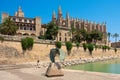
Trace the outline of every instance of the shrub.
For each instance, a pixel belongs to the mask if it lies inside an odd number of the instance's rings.
[[[72,47],[72,42],[69,41],[65,43],[68,54],[69,55],[70,55]]]
[[[88,44],[88,46],[87,46],[90,54],[92,57],[92,52],[94,48],[94,45],[92,44]]]
[[[3,42],[4,41],[4,37],[2,36],[0,36],[0,41]]]
[[[107,48],[109,52],[110,48],[110,47],[108,46]]]
[[[55,46],[60,49],[62,45],[62,43],[58,41],[56,43],[55,41]]]
[[[117,52],[117,48],[114,48],[115,54]]]
[[[86,53],[87,48],[87,44],[85,43],[83,43],[83,48]]]
[[[33,44],[34,42],[33,38],[25,37],[27,38],[21,39],[21,43],[23,51],[30,50],[33,48]]]
[[[76,44],[77,49],[79,49],[80,45],[79,41],[78,43],[77,41]]]
[[[109,47],[105,45],[103,47],[102,45],[102,50],[106,52],[106,49]]]

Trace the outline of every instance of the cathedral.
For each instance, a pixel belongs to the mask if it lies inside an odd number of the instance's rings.
[[[58,13],[57,18],[55,13],[53,10],[52,16],[52,20],[50,20],[59,27],[59,30],[56,40],[64,42],[66,41],[70,41],[72,37],[72,34],[71,36],[70,31],[71,27],[78,28],[76,29],[80,29],[84,28],[87,32],[91,32],[92,30],[96,30],[102,32],[104,34],[106,34],[106,25],[105,23],[101,24],[93,22],[93,23],[89,21],[81,19],[76,18],[76,19],[71,18],[67,12],[66,14],[66,18],[63,18],[62,13],[61,7],[59,5],[58,9]],[[26,35],[37,36],[37,37],[45,34],[46,29],[45,25],[41,23],[41,21],[40,17],[30,18],[28,18],[24,16],[24,12],[22,11],[21,7],[19,7],[17,13],[16,11],[14,16],[11,16],[7,13],[2,13],[2,23],[6,18],[10,18],[13,22],[14,21],[17,26],[18,26],[17,35]],[[107,40],[106,39],[105,35],[104,37],[103,35],[103,41]]]
[[[79,19],[78,18],[74,19],[70,17],[68,13],[66,13],[66,18],[63,18],[62,15],[62,11],[60,6],[59,5],[57,18],[55,13],[53,10],[52,19],[52,23],[53,21],[55,25],[56,24],[60,29],[58,35],[57,39],[58,38],[57,40],[62,41],[69,41],[71,38],[71,34],[70,36],[69,31],[71,28],[72,27],[79,29],[85,28],[84,29],[88,32],[92,32],[90,31],[96,30],[102,32],[104,34],[106,34],[106,24],[105,23],[101,23],[103,24],[93,22],[93,23],[87,20]],[[106,38],[107,37],[103,36],[103,39],[106,40]]]

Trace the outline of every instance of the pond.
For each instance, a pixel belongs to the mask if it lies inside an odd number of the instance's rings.
[[[78,65],[70,66],[65,67],[65,69],[69,69],[80,70],[90,71],[99,72],[111,73],[120,74],[120,59],[114,59],[116,60],[112,60],[97,62],[92,63],[82,64]]]

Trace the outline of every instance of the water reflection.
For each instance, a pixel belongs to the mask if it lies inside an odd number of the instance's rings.
[[[112,73],[120,74],[120,59],[116,59],[118,60],[112,60],[99,62],[91,63],[79,65],[71,66],[65,67],[68,69],[82,70],[89,71],[101,72]]]

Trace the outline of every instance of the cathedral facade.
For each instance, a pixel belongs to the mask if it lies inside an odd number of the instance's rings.
[[[71,28],[72,27],[79,29],[80,29],[84,28],[88,33],[94,30],[96,30],[102,32],[104,34],[106,34],[106,24],[105,23],[101,23],[103,24],[93,22],[93,23],[89,21],[81,19],[75,18],[77,19],[71,18],[70,17],[68,13],[66,13],[66,18],[63,18],[62,13],[61,7],[58,8],[58,13],[57,18],[55,12],[53,12],[52,17],[52,22],[53,22],[60,28],[57,38],[57,40],[62,41],[69,41],[71,38],[71,34],[70,36],[69,31]],[[105,35],[104,37],[103,35],[103,39],[104,41],[107,40]]]

